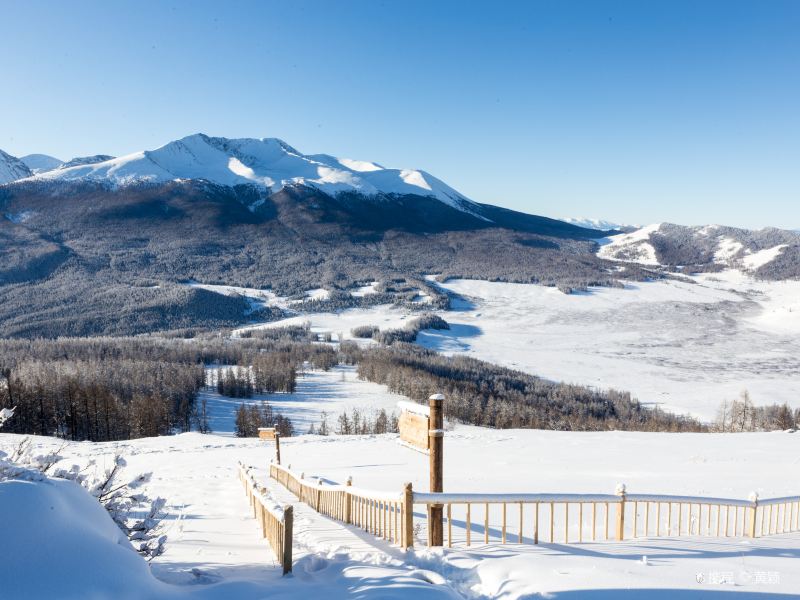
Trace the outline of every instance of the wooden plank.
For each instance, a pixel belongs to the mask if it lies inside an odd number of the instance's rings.
[[[404,412],[400,414],[399,423],[400,438],[405,442],[417,448],[427,451],[429,448],[429,418],[421,415],[408,412]]]
[[[258,430],[259,438],[266,440],[275,440],[275,428],[259,428]]]

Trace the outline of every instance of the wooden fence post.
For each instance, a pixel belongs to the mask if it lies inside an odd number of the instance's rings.
[[[750,520],[749,523],[748,534],[750,538],[756,538],[756,520],[758,508],[758,494],[754,492],[750,494],[749,500],[752,502],[752,506],[749,509],[749,516]]]
[[[290,505],[284,508],[284,528],[283,551],[283,555],[281,558],[284,575],[292,571],[292,549],[293,527],[293,507]]]
[[[349,524],[351,523],[352,501],[352,496],[345,491],[344,518],[345,523]],[[346,487],[352,486],[352,477],[348,477],[346,483]]]
[[[618,504],[618,508],[616,522],[616,541],[623,541],[624,537],[625,512],[626,498],[626,488],[624,484],[618,484],[615,491],[616,495],[620,496],[620,501]]]
[[[443,427],[443,406],[444,396],[440,394],[434,394],[429,397],[430,414],[429,445],[430,473],[430,492],[439,493],[443,492],[443,438],[444,434]],[[443,504],[431,504],[428,511],[429,521],[429,546],[443,546],[444,531],[443,526]]]
[[[403,536],[402,545],[403,549],[413,548],[413,492],[411,483],[406,483],[403,490],[403,499],[402,503],[403,511]]]
[[[280,443],[280,436],[278,432],[276,430],[275,435],[275,441],[276,461],[279,466],[281,464]]]

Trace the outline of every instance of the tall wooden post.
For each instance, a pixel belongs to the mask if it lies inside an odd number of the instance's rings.
[[[293,527],[293,507],[290,505],[284,508],[284,526],[283,555],[281,561],[284,575],[292,571],[292,549]]]
[[[278,432],[276,430],[275,435],[275,439],[276,461],[279,466],[281,464],[280,445],[280,436]]]
[[[443,412],[444,395],[440,394],[434,394],[429,397],[430,414],[429,445],[430,477],[430,492],[437,493],[443,492],[443,439],[444,435]],[[429,508],[428,520],[429,524],[429,546],[443,546],[444,531],[443,526],[443,504],[431,504]]]

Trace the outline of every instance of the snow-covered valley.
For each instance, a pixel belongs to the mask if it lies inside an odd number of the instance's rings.
[[[788,403],[800,407],[800,281],[759,281],[740,271],[731,270],[678,280],[627,283],[625,288],[592,288],[586,293],[565,294],[544,286],[456,279],[437,286],[454,296],[451,310],[437,313],[451,324],[450,330],[420,332],[417,343],[447,354],[465,354],[557,381],[630,391],[640,401],[711,420],[721,402],[735,399],[746,389],[756,404]],[[240,330],[309,323],[314,331],[349,338],[351,329],[360,325],[375,325],[382,329],[402,327],[415,313],[387,305],[363,309],[352,309],[331,313],[310,313],[267,324],[253,324]]]
[[[300,369],[296,391],[227,399],[209,387],[202,390],[212,434],[193,433],[115,442],[63,442],[55,438],[31,437],[33,455],[59,450],[62,466],[105,468],[117,453],[125,457],[127,473],[152,472],[145,492],[166,499],[166,551],[146,566],[91,497],[71,483],[49,480],[0,482],[0,513],[14,515],[13,525],[4,525],[0,560],[8,573],[3,590],[9,598],[203,598],[434,598],[695,598],[730,592],[758,600],[772,594],[796,594],[800,588],[796,568],[800,538],[796,532],[764,537],[644,537],[615,541],[560,543],[562,528],[556,525],[556,541],[534,544],[529,531],[521,544],[500,544],[501,513],[493,508],[488,515],[489,543],[465,547],[464,507],[454,507],[454,549],[427,549],[421,538],[410,552],[317,513],[267,476],[274,450],[271,442],[233,437],[238,406],[266,402],[294,423],[297,436],[281,440],[282,461],[310,479],[342,483],[351,477],[358,487],[398,494],[407,481],[418,491],[428,490],[428,457],[400,444],[396,434],[357,436],[302,435],[326,413],[333,429],[341,411],[392,412],[403,397],[357,377],[356,367],[341,365],[329,370]],[[554,379],[630,390],[642,400],[711,418],[718,403],[747,386],[756,402],[794,402],[797,389],[798,282],[760,282],[738,272],[729,271],[685,280],[662,280],[567,295],[543,286],[464,280],[433,283],[452,295],[452,310],[440,312],[452,329],[421,331],[417,343],[448,353],[466,354]],[[753,492],[764,498],[798,495],[797,483],[791,476],[799,457],[796,432],[716,434],[500,430],[446,423],[445,492],[610,494],[623,482],[628,492],[747,499]],[[250,464],[274,503],[295,506],[294,573],[286,578],[260,531],[238,478],[237,461]],[[330,333],[334,345],[358,325],[402,328],[417,312],[387,305],[332,313],[310,313],[234,331],[230,343],[249,330],[308,322],[316,333]],[[211,292],[245,295],[255,306],[292,306],[288,300],[260,290],[204,285]],[[0,450],[11,455],[24,436],[0,433]],[[55,577],[37,577],[42,557],[51,564]],[[225,365],[207,366],[208,382]],[[356,289],[356,294],[372,294],[374,284]],[[322,290],[310,290],[308,297],[325,297]],[[421,528],[425,513],[417,512],[414,519]]]

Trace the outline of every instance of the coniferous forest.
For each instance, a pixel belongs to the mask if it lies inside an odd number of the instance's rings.
[[[694,419],[670,414],[641,405],[626,392],[611,390],[602,391],[550,381],[466,357],[447,357],[402,341],[362,348],[350,341],[339,345],[320,342],[306,327],[260,330],[233,342],[227,336],[106,338],[66,338],[55,340],[0,340],[0,408],[16,407],[15,417],[5,430],[10,432],[53,435],[72,440],[119,440],[196,430],[208,431],[204,406],[197,399],[204,387],[231,398],[248,398],[256,394],[294,391],[299,368],[329,369],[339,364],[356,365],[360,378],[389,386],[390,390],[421,401],[434,391],[446,393],[445,416],[454,421],[499,428],[537,428],[567,430],[593,430],[702,431],[706,428]],[[285,435],[292,434],[293,426],[268,405],[258,408],[241,407],[237,416],[237,435],[256,436],[258,426],[280,426]],[[218,373],[214,382],[207,375],[211,371]]]

